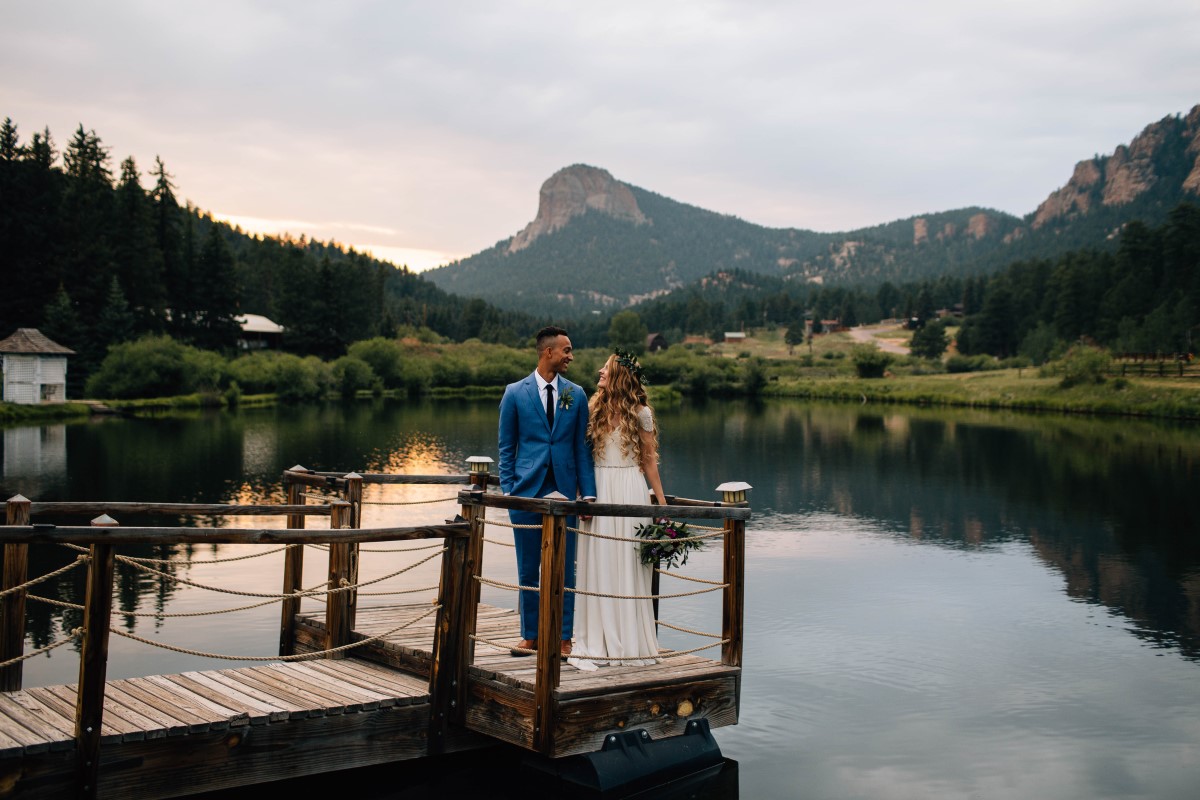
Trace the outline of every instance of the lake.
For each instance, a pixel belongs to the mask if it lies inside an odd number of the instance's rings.
[[[708,500],[722,481],[748,481],[754,514],[747,533],[746,632],[740,725],[714,731],[725,755],[740,762],[735,779],[711,797],[896,798],[1194,798],[1200,781],[1200,426],[1138,421],[782,401],[711,402],[659,409],[666,492]],[[4,428],[0,492],[36,500],[134,500],[164,502],[282,502],[281,471],[296,464],[319,470],[428,473],[463,472],[468,455],[496,456],[496,403],[376,401],[139,419],[106,418],[76,424]],[[278,629],[278,607],[270,606],[227,617],[114,617],[114,625],[148,638],[234,655],[271,654]],[[177,612],[236,607],[252,602],[121,569],[116,608],[129,613]],[[204,564],[252,552],[248,547],[192,548],[189,565],[172,565],[173,574],[208,585],[278,591],[282,556]],[[455,512],[453,487],[370,487],[363,525],[438,523]],[[228,662],[178,655],[114,636],[109,678],[227,666]],[[69,645],[25,663],[26,686],[74,682],[78,659]],[[29,649],[55,642],[76,623],[72,611],[30,602]],[[717,599],[663,601],[663,619],[691,628],[720,629]],[[515,578],[511,549],[487,545],[484,574],[503,581]],[[74,554],[33,547],[29,574],[38,575],[69,562]],[[436,797],[447,789],[432,778],[404,789],[380,787],[377,797]],[[363,578],[392,572],[406,555],[382,551],[363,557]],[[67,599],[82,597],[82,571],[53,581],[42,593]],[[698,578],[719,576],[719,553],[701,552],[688,567]],[[437,583],[433,564],[404,576],[413,588]],[[489,774],[473,790],[480,797],[509,797]],[[126,555],[182,558],[175,551],[127,548]],[[483,601],[511,607],[512,597],[488,587]],[[664,630],[663,644],[695,647],[695,641]],[[260,517],[227,523],[267,527]]]

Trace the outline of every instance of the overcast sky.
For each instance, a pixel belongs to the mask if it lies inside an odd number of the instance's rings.
[[[1023,215],[1069,179],[1075,163],[1129,141],[1149,123],[1200,104],[1200,3],[1195,0],[1091,0],[744,2],[453,2],[250,2],[165,2],[158,0],[5,2],[0,29],[0,113],[17,123],[23,141],[48,125],[60,150],[81,122],[110,148],[114,170],[130,154],[146,172],[160,155],[185,199],[250,230],[334,239],[419,270],[472,254],[516,233],[535,216],[540,183],[563,166],[580,162],[608,169],[617,179],[687,203],[769,226],[841,231],[974,204]]]

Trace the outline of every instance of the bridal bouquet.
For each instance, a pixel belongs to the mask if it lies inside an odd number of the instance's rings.
[[[641,563],[651,565],[661,563],[667,569],[686,564],[689,552],[703,549],[704,540],[691,539],[687,524],[675,522],[667,518],[656,518],[651,523],[639,525],[635,530],[636,536],[642,540],[639,544]]]

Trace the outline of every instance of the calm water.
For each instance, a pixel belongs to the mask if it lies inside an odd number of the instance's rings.
[[[748,534],[745,665],[741,725],[715,731],[724,753],[740,763],[735,784],[715,796],[758,798],[1195,798],[1200,790],[1200,492],[1200,428],[1134,422],[852,406],[712,403],[659,410],[666,491],[706,499],[723,480],[748,480],[755,514]],[[280,472],[289,466],[367,471],[461,472],[467,455],[495,455],[495,404],[378,403],[4,429],[1,492],[38,500],[281,501]],[[218,618],[123,618],[120,626],[150,638],[233,654],[270,654],[279,612],[270,607]],[[122,569],[117,607],[129,613],[229,608],[254,601],[175,585]],[[281,579],[280,555],[214,565],[198,562],[252,552],[247,548],[201,548],[173,573],[204,584],[275,592]],[[175,655],[114,636],[110,677],[215,667],[226,663]],[[425,505],[370,505],[364,524],[416,524],[453,515],[453,502]],[[26,685],[74,681],[77,657],[69,646],[26,662]],[[703,630],[720,628],[716,597],[664,602],[663,619]],[[54,642],[75,623],[72,614],[31,602],[30,647]],[[451,497],[449,487],[375,487],[366,498],[384,503]],[[511,550],[489,544],[484,572],[503,581],[513,578]],[[379,552],[364,557],[363,577],[388,574],[413,555]],[[380,789],[378,797],[434,797],[448,790],[433,779],[407,789]],[[81,597],[83,574],[70,573],[42,593],[69,599]],[[34,548],[32,575],[70,561],[69,553]],[[700,553],[692,575],[715,578],[720,568],[717,553]],[[432,586],[437,577],[432,564],[404,576],[408,587]],[[454,788],[483,797],[506,797],[495,782],[463,788],[461,772]],[[663,643],[691,647],[697,640],[671,633]],[[511,597],[488,590],[484,601],[511,606]],[[319,553],[309,552],[309,575],[319,579]],[[397,602],[394,595],[359,602]]]

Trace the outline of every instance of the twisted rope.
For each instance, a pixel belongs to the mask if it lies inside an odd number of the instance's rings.
[[[360,548],[358,552],[376,552],[383,553],[406,552],[412,552],[443,547],[440,542],[435,544],[416,547],[402,548]],[[328,551],[329,545],[313,544],[307,544],[305,546],[324,551]]]
[[[90,557],[86,555],[82,555],[77,557],[75,561],[59,569],[33,579],[29,580],[22,584],[0,592],[0,598],[46,581],[65,573],[79,566],[83,563],[89,561]]]
[[[722,584],[717,586],[688,592],[668,594],[632,595],[608,594],[600,592],[593,592],[575,588],[564,587],[564,591],[586,596],[614,599],[631,600],[638,600],[669,599],[693,596],[720,590],[726,588],[727,584]]]
[[[484,542],[489,543],[507,547],[515,547],[515,543],[511,542],[505,542],[485,537]]]
[[[651,660],[660,661],[686,655],[728,643],[728,639],[680,651],[661,651],[657,654],[652,656],[628,656],[618,657],[596,656],[580,653],[572,653],[566,658],[609,662],[635,660]],[[477,636],[471,635],[471,640],[504,650],[509,650],[515,653],[536,654],[537,650],[516,647]]]
[[[498,520],[484,519],[484,524],[493,525],[515,529],[539,529],[543,526],[539,524],[519,524]]]
[[[690,592],[652,595],[630,595],[608,594],[567,587],[564,587],[564,591],[587,596],[626,600],[637,599],[668,599],[692,596],[720,590],[726,588],[729,584],[720,584],[707,589],[703,589]],[[523,591],[540,592],[539,587],[510,584],[474,575],[475,580],[495,588],[502,588],[517,591]]]
[[[83,628],[79,627],[72,630],[68,637],[52,644],[6,661],[0,663],[0,668],[8,667],[52,650],[74,641],[80,637],[83,632]]]
[[[406,623],[381,634],[338,647],[309,653],[286,656],[246,656],[222,654],[193,650],[150,640],[130,633],[111,628],[110,632],[141,643],[179,653],[201,657],[237,661],[284,661],[282,662],[309,660],[348,650],[381,640],[416,623],[439,610],[442,606],[434,605],[431,610]]]
[[[439,589],[439,585],[405,590],[400,590],[389,592],[359,592],[358,597],[370,597],[387,596],[416,593],[426,591],[431,591]]]
[[[457,495],[449,497],[425,500],[401,501],[372,501],[362,500],[360,504],[367,505],[400,506],[440,503],[457,500]]]
[[[655,567],[654,572],[683,580],[723,587],[729,584],[719,581],[703,579],[684,575]]]
[[[227,609],[210,611],[169,613],[163,612],[139,612],[119,610],[115,612],[127,617],[152,617],[161,619],[170,618],[209,616],[248,610],[280,602],[280,599],[276,598],[245,606]],[[29,599],[45,603],[54,606],[84,611],[84,605],[44,597],[36,595],[28,595]],[[324,581],[315,585],[307,591],[312,591],[328,582]]]
[[[279,548],[259,553],[235,557],[199,560],[188,559],[184,560],[176,559],[161,559],[127,556],[123,557],[127,562],[189,565],[226,563],[252,559],[281,552],[300,545],[290,544]]]
[[[722,634],[712,634],[693,630],[661,621],[657,621],[656,624],[662,626],[681,632],[703,637],[710,638],[719,639]]]
[[[330,595],[355,590],[361,587],[371,585],[400,575],[423,564],[445,552],[446,548],[440,550],[404,568],[379,578],[354,584],[350,584],[324,590],[310,590],[298,591],[288,595],[247,592],[204,585],[168,574],[144,565],[133,563],[129,564],[137,569],[159,576],[169,581],[215,592],[247,597],[270,598],[274,600],[299,598],[321,595]],[[124,560],[124,557],[118,556],[117,560]]]
[[[576,532],[577,534],[597,538],[639,544],[650,539],[634,538],[601,534],[589,530],[585,530],[580,528],[567,526],[568,531]],[[679,537],[673,539],[665,540],[671,542],[683,542],[704,540],[724,535],[724,530],[718,533],[702,534],[697,536]],[[698,526],[689,526],[690,527],[700,527]]]

